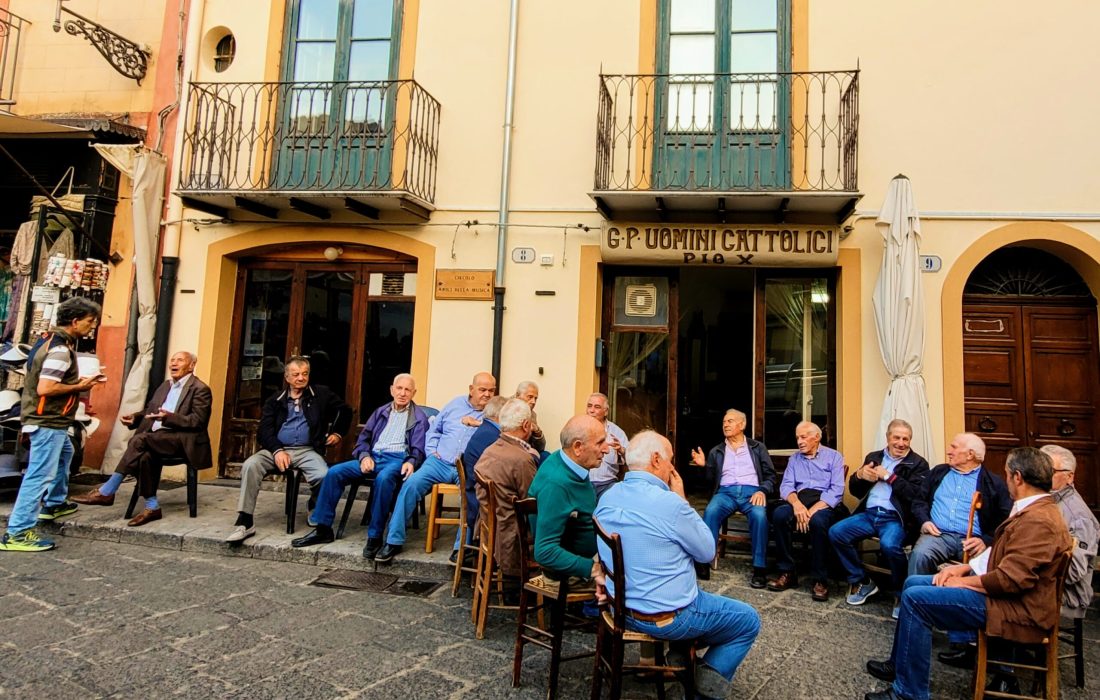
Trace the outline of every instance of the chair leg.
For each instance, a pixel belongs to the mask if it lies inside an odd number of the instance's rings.
[[[439,531],[439,526],[435,523],[438,516],[438,506],[442,498],[437,488],[433,486],[431,492],[428,508],[428,520],[425,544],[425,553],[432,553],[434,548],[434,540],[438,537]]]
[[[286,471],[286,530],[287,534],[294,534],[296,527],[296,508],[298,496],[299,484],[299,475],[297,470],[291,468]]]
[[[599,700],[602,692],[602,676],[603,672],[602,655],[605,650],[605,637],[606,639],[605,625],[602,620],[597,620],[597,628],[596,643],[594,653],[594,664],[590,700]]]
[[[135,479],[134,488],[124,517],[128,520],[133,517],[139,495],[140,487],[140,479],[136,476]]]
[[[523,650],[525,643],[525,628],[527,616],[527,611],[530,593],[521,585],[519,600],[519,609],[517,613],[517,629],[514,650],[512,683],[512,687],[519,687],[521,678]]]
[[[338,529],[335,535],[336,539],[341,539],[344,534],[347,522],[349,518],[359,486],[354,480],[348,487],[348,492]]]
[[[454,568],[452,586],[452,597],[457,597],[457,593],[461,582],[462,574],[463,561],[465,557],[466,527],[465,520],[459,524],[460,538],[460,542],[459,553]]]
[[[987,662],[988,654],[986,634],[979,631],[977,653],[973,678],[974,685],[973,694],[973,700],[981,700],[984,696],[986,682]]]
[[[566,602],[566,581],[561,581],[561,595],[551,603],[551,654],[548,683],[547,700],[553,700],[557,697],[558,681],[564,632],[564,622]]]
[[[476,627],[476,639],[484,639],[484,632],[487,620],[488,608],[488,604],[490,593],[489,586],[490,588],[491,573],[484,576],[483,587],[478,601]],[[493,562],[490,557],[486,557],[485,569],[489,569],[493,568]]]
[[[189,466],[186,469],[187,480],[186,484],[187,492],[187,501],[189,509],[189,517],[193,518],[197,518],[197,486],[198,478],[197,471]]]
[[[360,526],[367,527],[372,516],[373,491],[374,485],[374,481],[372,480],[367,482],[366,486],[365,501],[365,506]]]
[[[1083,643],[1083,621],[1080,617],[1073,620],[1073,636],[1074,658],[1075,678],[1076,688],[1085,688],[1084,664]]]
[[[1058,652],[1059,642],[1057,625],[1056,624],[1054,630],[1047,645],[1046,654],[1045,691],[1046,689],[1045,697],[1049,700],[1059,700],[1059,682],[1060,678],[1059,667]]]
[[[612,634],[611,639],[610,682],[610,687],[609,700],[620,700],[622,688],[622,672],[624,656],[624,643],[620,634]]]

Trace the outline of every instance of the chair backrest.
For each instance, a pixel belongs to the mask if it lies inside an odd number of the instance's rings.
[[[487,495],[486,508],[479,509],[480,533],[482,542],[495,542],[496,528],[496,517],[498,500],[496,487],[493,481],[485,478],[475,472],[475,480],[485,491]]]
[[[625,592],[626,588],[622,546],[621,539],[618,533],[608,533],[594,517],[594,525],[598,539],[609,549],[611,556],[611,567],[601,553],[599,559],[600,565],[605,577],[611,581],[614,589],[614,596],[609,588],[607,592],[610,603],[615,630],[624,630],[626,609],[625,602]]]
[[[462,457],[460,454],[456,459],[455,465],[457,470],[458,477],[459,497],[460,522],[464,524],[467,520],[466,481],[466,475]]]
[[[1067,551],[1063,552],[1055,570],[1057,584],[1056,587],[1056,600],[1060,610],[1064,600],[1064,592],[1065,584],[1074,551],[1078,545],[1078,541],[1076,537],[1071,537],[1071,546]]]
[[[538,567],[533,558],[529,519],[537,516],[537,503],[535,499],[530,497],[522,499],[512,498],[512,503],[516,518],[519,534],[519,540],[521,549],[520,564],[520,575],[522,583],[531,579]]]

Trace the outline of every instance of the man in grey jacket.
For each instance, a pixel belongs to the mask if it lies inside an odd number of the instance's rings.
[[[1046,445],[1040,449],[1049,456],[1053,463],[1052,496],[1060,508],[1070,534],[1077,541],[1066,577],[1061,616],[1071,619],[1084,618],[1092,597],[1093,561],[1097,554],[1100,525],[1073,485],[1076,463],[1076,459],[1068,449],[1057,445]]]

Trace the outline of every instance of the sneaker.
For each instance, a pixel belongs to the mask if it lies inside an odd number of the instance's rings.
[[[878,587],[872,580],[864,583],[854,584],[850,587],[850,591],[846,598],[846,604],[856,606],[864,604],[868,598],[878,592]]]
[[[892,610],[891,616],[893,620],[898,620],[900,615],[900,599],[895,598],[894,603]]]
[[[254,526],[250,527],[246,527],[242,525],[238,525],[228,537],[226,537],[225,542],[231,544],[238,544],[242,542],[246,539],[256,534],[256,530]]]
[[[6,532],[0,539],[0,551],[11,551],[34,552],[51,550],[55,547],[55,543],[51,540],[40,539],[37,533],[33,530],[26,530],[13,536]]]
[[[51,521],[72,514],[78,510],[78,505],[70,500],[54,506],[44,506],[36,518],[41,521]]]

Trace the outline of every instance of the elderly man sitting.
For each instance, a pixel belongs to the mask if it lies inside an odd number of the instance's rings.
[[[929,700],[932,628],[970,632],[983,628],[991,635],[1020,643],[1039,643],[1058,619],[1059,603],[1055,597],[1059,561],[1073,544],[1058,507],[1050,495],[1052,467],[1049,457],[1033,447],[1012,449],[1006,463],[1007,487],[1014,501],[1011,516],[997,529],[993,545],[968,563],[946,567],[934,576],[920,575],[910,576],[903,590],[900,615],[889,660],[867,662],[867,673],[892,684],[887,690],[865,694],[865,700]]]
[[[538,467],[539,453],[526,441],[532,430],[531,409],[521,398],[509,399],[499,413],[500,436],[497,441],[484,450],[475,467],[476,474],[494,483],[498,492],[496,502],[496,532],[494,558],[505,576],[518,577],[520,573],[520,560],[523,550],[512,499],[525,499]],[[488,495],[481,483],[476,483],[476,493],[482,509],[488,508]]]
[[[695,563],[709,563],[715,555],[715,541],[710,529],[686,500],[682,480],[672,464],[672,446],[667,439],[653,431],[643,431],[632,438],[626,451],[628,472],[622,482],[613,486],[603,495],[595,511],[595,519],[605,531],[618,534],[623,546],[626,592],[615,592],[609,581],[596,578],[613,595],[623,595],[627,610],[626,627],[668,641],[697,641],[708,648],[695,670],[695,689],[702,698],[727,698],[734,673],[751,648],[761,626],[757,611],[743,602],[699,590],[694,570]],[[597,544],[605,563],[611,556],[603,542]]]
[[[1077,458],[1067,449],[1057,445],[1046,445],[1040,450],[1051,459],[1053,468],[1052,495],[1060,509],[1070,534],[1077,542],[1066,577],[1062,611],[1062,616],[1072,619],[1084,618],[1093,596],[1092,578],[1093,574],[1093,562],[1097,554],[1100,524],[1073,485]]]

